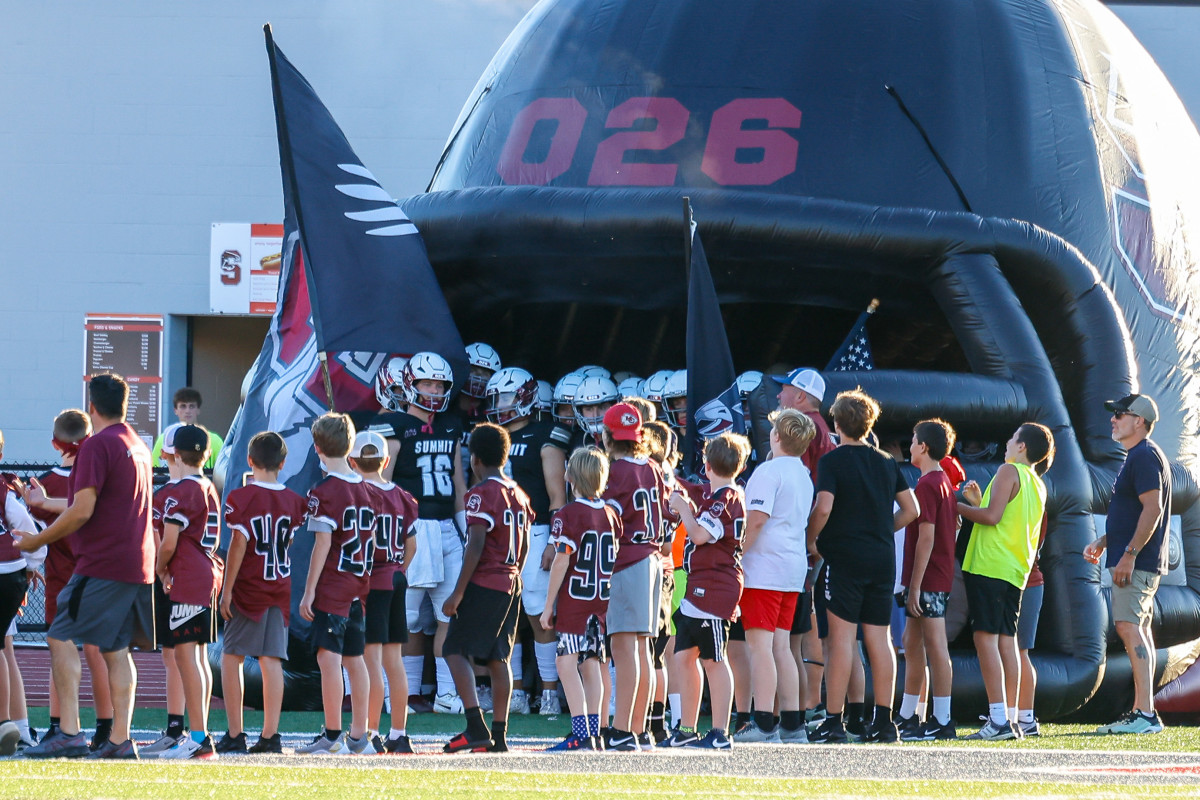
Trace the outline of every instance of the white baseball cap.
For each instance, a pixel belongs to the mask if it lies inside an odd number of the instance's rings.
[[[163,453],[173,455],[176,453],[175,444],[175,435],[178,430],[184,427],[185,423],[180,422],[169,425],[163,432],[162,445],[161,449]]]
[[[369,447],[374,448],[374,452],[365,457],[370,458],[380,458],[388,455],[388,449],[384,437],[377,431],[365,430],[357,432],[349,456],[356,458],[363,457],[363,451]]]
[[[810,368],[797,368],[783,376],[771,376],[772,380],[781,385],[790,385],[815,397],[818,402],[823,401],[826,385],[824,379],[817,371]]]

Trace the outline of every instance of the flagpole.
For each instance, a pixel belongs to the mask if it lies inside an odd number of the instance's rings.
[[[324,386],[327,396],[329,407],[331,412],[336,412],[334,400],[334,394],[327,359],[327,353],[324,351],[318,351],[317,356],[322,372]]]
[[[690,280],[690,271],[692,252],[692,225],[693,219],[692,210],[690,204],[690,197],[684,196],[682,200],[685,232],[684,253],[685,279]]]

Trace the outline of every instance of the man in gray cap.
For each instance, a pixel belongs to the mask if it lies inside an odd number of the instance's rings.
[[[1170,466],[1161,448],[1148,438],[1158,417],[1157,405],[1147,395],[1133,394],[1104,405],[1111,413],[1112,438],[1124,447],[1128,454],[1115,482],[1107,516],[1106,534],[1084,548],[1084,557],[1096,563],[1107,548],[1107,566],[1112,572],[1112,612],[1117,631],[1131,660],[1135,691],[1133,709],[1115,722],[1099,727],[1098,733],[1157,733],[1164,728],[1153,706],[1153,678],[1155,666],[1155,647],[1152,634],[1153,600],[1162,575],[1167,574],[1168,538],[1172,490]]]

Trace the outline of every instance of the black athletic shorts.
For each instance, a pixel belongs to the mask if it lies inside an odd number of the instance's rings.
[[[407,582],[403,572],[395,571],[393,579],[393,590],[369,590],[365,611],[365,643],[370,644],[402,644],[408,642],[408,632],[406,614],[406,598]]]
[[[799,635],[809,633],[813,628],[812,618],[813,614],[813,592],[799,592],[795,612],[790,631],[791,635]]]
[[[718,662],[724,661],[727,656],[727,645],[729,638],[730,622],[723,620],[700,619],[687,616],[681,610],[677,610],[674,615],[676,630],[674,651],[678,653],[698,647],[700,659]]]
[[[314,610],[314,618],[311,626],[310,641],[314,654],[319,648],[340,654],[344,657],[362,656],[365,650],[365,634],[362,601],[356,600],[351,604],[349,617],[331,614],[320,610]]]
[[[511,656],[518,619],[521,608],[519,594],[510,594],[468,583],[456,615],[451,618],[443,647],[443,655],[454,654],[473,659],[477,662],[508,661]]]
[[[171,602],[163,587],[161,580],[156,576],[153,583],[154,603],[154,619],[156,639],[159,646],[163,648],[172,647],[170,640],[170,629],[169,624],[170,620]]]
[[[169,605],[167,628],[164,646],[174,647],[185,643],[208,644],[216,642],[217,626],[216,621],[217,617],[210,602],[209,606],[185,604],[171,601]]]
[[[864,576],[849,565],[831,565],[826,561],[826,575],[825,596],[827,611],[850,623],[881,626],[890,626],[894,597],[894,576]]]
[[[28,586],[28,574],[24,568],[10,573],[0,574],[0,650],[4,649],[5,634],[16,617],[25,598]]]
[[[963,577],[968,603],[968,609],[974,631],[979,632],[1015,637],[1023,590],[1006,581],[972,573],[964,572]]]

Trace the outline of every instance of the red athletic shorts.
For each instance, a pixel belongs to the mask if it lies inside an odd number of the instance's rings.
[[[739,605],[741,610],[741,621],[745,630],[756,629],[771,630],[782,629],[790,631],[800,593],[751,588],[747,587],[743,591]]]

